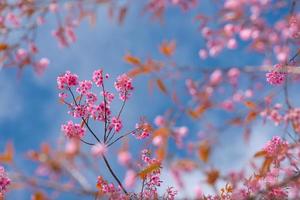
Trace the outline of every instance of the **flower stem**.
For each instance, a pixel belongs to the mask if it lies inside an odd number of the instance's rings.
[[[118,183],[121,188],[126,195],[128,195],[128,192],[126,190],[123,186],[121,182],[112,169],[106,157],[103,155],[103,159],[107,167],[114,178]]]

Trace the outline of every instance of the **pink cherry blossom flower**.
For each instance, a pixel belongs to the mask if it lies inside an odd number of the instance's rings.
[[[5,170],[1,165],[0,167],[0,197],[3,197],[5,192],[6,192],[9,185],[10,185],[11,181],[8,177],[5,171]]]
[[[136,131],[133,132],[133,133],[136,137],[138,139],[143,139],[149,137],[150,133],[152,128],[151,127],[147,122],[143,121],[139,122],[141,123],[137,123],[135,127],[136,127]]]
[[[127,74],[123,74],[118,77],[116,82],[115,83],[115,87],[118,92],[119,92],[119,96],[122,101],[123,101],[127,100],[130,95],[130,91],[132,91],[134,89],[132,85],[132,80]]]
[[[237,47],[237,41],[233,38],[232,38],[228,40],[227,43],[227,48],[230,49],[236,49]]]
[[[108,119],[110,118],[111,110],[110,112],[110,108],[107,104],[106,107],[104,102],[101,102],[98,106],[94,105],[88,105],[87,109],[90,114],[93,118],[94,120],[103,121],[106,119],[104,118]]]
[[[235,31],[235,26],[232,24],[226,24],[224,27],[224,31],[226,35],[230,37],[233,36],[233,35]]]
[[[48,66],[50,62],[49,59],[45,58],[41,58],[38,62],[35,63],[34,68],[37,74],[40,75],[43,73]]]
[[[93,81],[96,85],[97,86],[99,87],[102,86],[103,82],[103,70],[101,69],[97,70],[96,69],[93,73],[93,78],[92,76]]]
[[[54,3],[49,4],[49,9],[52,13],[56,13],[57,12],[59,7],[58,4],[53,2]]]
[[[79,86],[76,90],[79,94],[84,95],[85,95],[91,90],[92,86],[92,82],[88,80],[83,80],[85,81],[80,81],[79,84]]]
[[[6,14],[6,20],[10,23],[15,27],[19,27],[21,23],[21,21],[20,17],[16,15],[12,12],[10,12]]]
[[[157,116],[156,116],[154,120],[154,124],[159,127],[160,127],[164,126],[166,122],[163,116],[159,115]]]
[[[200,58],[204,60],[205,59],[208,57],[208,52],[204,49],[200,49],[198,53]]]
[[[76,74],[72,74],[70,71],[66,71],[66,73],[64,75],[57,77],[57,81],[58,89],[62,90],[64,89],[68,89],[70,87],[78,85],[78,76]]]
[[[106,102],[106,103],[110,104],[113,100],[114,98],[114,94],[107,91],[103,92],[101,92],[101,95],[105,98]]]
[[[134,185],[135,184],[137,175],[135,171],[133,170],[128,170],[125,175],[125,178],[124,183],[127,188],[132,188]]]
[[[277,157],[287,152],[288,144],[287,142],[282,140],[279,136],[275,136],[271,139],[273,140],[268,141],[264,148],[268,156],[273,157]]]
[[[72,138],[79,138],[79,139],[83,137],[85,133],[85,129],[79,124],[74,124],[72,121],[68,121],[67,124],[65,124],[61,126],[61,130],[67,137]]]
[[[162,136],[158,135],[158,136],[153,137],[152,141],[153,145],[158,146],[162,145],[163,144],[163,140]]]
[[[65,100],[68,96],[67,93],[62,92],[60,93],[59,93],[58,97],[59,95],[59,101],[61,102],[65,102]]]
[[[69,111],[69,115],[70,113],[73,117],[77,118],[86,117],[88,116],[88,112],[87,107],[86,105],[78,105],[74,107],[72,111]]]
[[[222,78],[222,71],[218,69],[216,69],[210,76],[210,84],[215,86],[219,84],[220,82],[221,84]]]
[[[120,119],[116,117],[112,117],[111,122],[111,126],[110,127],[115,129],[116,132],[120,132],[122,128],[122,123]]]
[[[34,54],[38,53],[38,49],[35,43],[31,42],[29,43],[29,47],[28,47],[31,53]]]
[[[220,107],[225,110],[230,112],[231,111],[235,110],[234,109],[234,104],[232,100],[226,100],[222,102],[221,101]]]
[[[287,73],[283,71],[282,71],[284,67],[280,64],[276,64],[273,68],[275,68],[270,72],[266,73],[266,78],[267,82],[268,82],[272,85],[280,85],[284,83]]]
[[[294,109],[289,109],[286,114],[285,113],[284,119],[287,123],[290,122],[292,124],[293,128],[296,133],[300,133],[300,108],[292,108]]]
[[[168,187],[166,193],[164,195],[164,199],[169,200],[174,200],[176,195],[177,195],[178,191],[177,193],[177,189],[176,191],[173,187]]]
[[[28,52],[24,49],[21,48],[17,50],[16,55],[16,59],[20,62],[24,60],[28,57]]]
[[[70,155],[78,153],[79,149],[79,141],[75,139],[70,139],[72,140],[68,140],[65,146],[65,153],[70,154]]]
[[[240,38],[243,40],[245,40],[245,41],[250,39],[252,32],[253,31],[249,28],[245,28],[241,30],[239,36],[240,34]]]
[[[240,74],[240,70],[237,68],[232,68],[228,71],[227,75],[229,79],[229,81],[232,85],[236,85],[238,80],[238,78]]]
[[[122,165],[124,166],[129,164],[132,158],[132,156],[130,152],[128,151],[123,150],[119,152],[118,155],[118,162]]]
[[[187,134],[189,130],[186,126],[182,126],[174,128],[174,130],[173,130],[175,134],[180,136],[181,137],[185,137]]]

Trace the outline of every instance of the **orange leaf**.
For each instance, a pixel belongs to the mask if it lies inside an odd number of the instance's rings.
[[[7,49],[8,47],[8,45],[4,43],[0,43],[0,51],[3,51]]]
[[[126,62],[133,65],[140,65],[141,63],[139,58],[135,57],[130,54],[126,54],[124,57],[125,62]]]
[[[207,163],[210,155],[211,148],[208,142],[206,141],[205,141],[201,143],[198,150],[198,154],[200,159],[201,160],[206,163],[206,161]]]
[[[198,166],[198,165],[195,161],[187,159],[183,159],[176,162],[176,167],[181,170],[188,172],[189,172],[196,169]]]
[[[142,68],[135,68],[131,70],[127,73],[128,75],[128,76],[132,77],[132,78],[145,73],[145,70]]]
[[[220,175],[218,170],[212,170],[206,173],[207,177],[206,182],[211,185],[214,185],[219,177],[219,175]]]
[[[167,90],[165,86],[165,85],[162,80],[158,79],[156,81],[158,87],[163,93],[167,94]]]
[[[250,111],[247,116],[246,118],[246,122],[248,123],[252,121],[256,118],[258,113],[254,111]]]
[[[153,67],[149,65],[141,65],[140,67],[136,68],[135,68],[131,70],[127,73],[130,77],[134,77],[142,74],[146,74],[151,72],[153,71]]]
[[[157,136],[167,137],[169,134],[169,129],[164,127],[160,128],[154,131],[153,136],[153,138]]]
[[[256,104],[254,102],[250,101],[246,101],[245,103],[244,101],[245,106],[249,108],[249,109],[253,109],[252,110],[256,108]]]
[[[240,117],[236,117],[238,118],[235,118],[229,121],[229,124],[232,125],[241,125],[242,123],[242,119]]]
[[[41,152],[45,154],[49,155],[51,151],[51,148],[49,144],[47,143],[42,143],[41,146]]]
[[[266,151],[262,150],[257,152],[256,152],[254,156],[255,157],[262,157],[266,156]]]
[[[265,176],[267,172],[271,171],[270,170],[270,167],[273,161],[273,159],[269,157],[266,157],[260,170],[260,176]]]
[[[203,113],[213,105],[209,102],[207,102],[205,103],[200,105],[194,110],[188,110],[188,114],[193,118],[196,119],[202,116]]]
[[[155,171],[160,169],[161,164],[159,162],[155,162],[157,163],[154,163],[148,166],[140,172],[138,174],[141,179],[145,179],[147,176],[148,175]]]
[[[165,159],[167,152],[167,146],[165,145],[163,145],[157,149],[156,152],[156,156],[159,161],[163,161]]]
[[[160,49],[159,47],[161,53],[166,56],[172,56],[174,54],[176,47],[176,43],[175,41],[172,41],[168,42],[164,42],[160,45]]]
[[[0,162],[7,163],[11,163],[13,160],[14,152],[14,148],[12,143],[10,142],[9,141],[6,145],[6,146],[5,150],[3,154],[0,154]]]
[[[44,200],[45,198],[44,194],[41,192],[36,192],[32,195],[31,199],[34,200]]]

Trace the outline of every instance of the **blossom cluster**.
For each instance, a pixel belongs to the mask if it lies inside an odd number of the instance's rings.
[[[298,134],[300,133],[300,109],[296,107],[297,108],[292,108],[288,109],[285,113],[283,113],[282,106],[281,104],[277,104],[272,107],[267,108],[263,110],[260,112],[261,116],[272,121],[277,126],[281,124],[281,123],[285,123],[286,125],[291,124],[294,131]]]
[[[289,109],[286,114],[285,113],[284,119],[287,123],[289,122],[291,123],[293,128],[296,133],[300,134],[300,108],[291,108],[293,109]]]
[[[1,165],[0,168],[0,198],[2,198],[7,190],[8,186],[10,185],[11,181],[8,177],[6,173],[4,168]]]
[[[275,136],[271,139],[273,140],[268,141],[264,148],[264,149],[269,157],[277,157],[281,156],[281,155],[286,153],[288,148],[288,144],[287,142],[282,140],[279,136]]]
[[[53,17],[55,24],[52,30],[52,36],[57,40],[59,47],[65,48],[76,42],[77,38],[75,30],[84,18],[89,18],[92,24],[95,19],[95,13],[94,9],[91,9],[91,6],[106,4],[110,5],[110,9],[119,12],[120,8],[113,3],[113,1],[107,1],[99,3],[98,0],[92,0],[87,3],[75,1],[62,2],[56,1],[50,1],[41,3],[36,1],[25,1],[21,0],[11,1],[3,0],[0,2],[1,6],[0,27],[1,33],[0,40],[1,66],[8,67],[18,67],[21,69],[28,66],[32,66],[38,75],[42,74],[50,63],[48,59],[44,57],[38,59],[39,47],[36,42],[39,28],[48,22],[48,16]]]
[[[130,95],[130,91],[132,91],[134,89],[131,83],[132,81],[130,77],[125,74],[124,74],[118,77],[116,82],[115,83],[115,88],[116,88],[118,92],[119,90],[119,95],[120,99],[124,101],[127,100],[127,99]]]
[[[286,62],[292,47],[281,41],[291,40],[296,44],[299,40],[299,18],[299,13],[293,13],[291,12],[287,18],[276,20],[271,23],[264,19],[265,15],[266,14],[270,13],[269,6],[272,4],[274,9],[279,10],[288,4],[285,2],[275,4],[271,1],[238,1],[226,0],[220,8],[220,12],[219,14],[222,18],[222,23],[215,25],[214,21],[209,18],[211,17],[204,14],[199,14],[196,18],[200,25],[199,29],[206,42],[205,47],[199,50],[199,56],[201,59],[205,59],[209,56],[214,57],[221,53],[225,48],[230,50],[238,48],[238,40],[246,41],[250,48],[255,52],[262,53],[269,49],[274,49],[274,55],[279,62]],[[246,15],[240,13],[250,13]]]
[[[168,187],[165,192],[161,197],[158,193],[158,187],[160,187],[162,180],[160,179],[161,171],[161,166],[160,162],[156,159],[150,157],[150,151],[146,149],[141,151],[141,156],[143,163],[137,164],[137,167],[141,169],[140,173],[134,172],[136,171],[132,169],[128,169],[125,175],[124,183],[127,188],[131,188],[137,181],[138,177],[142,178],[142,188],[143,188],[141,192],[131,193],[130,197],[134,199],[155,199],[160,198],[166,200],[174,200],[178,192],[172,187]],[[117,187],[113,184],[108,182],[100,175],[97,180],[97,185],[98,191],[100,196],[106,196],[110,199],[126,199],[129,197],[122,193],[121,189]],[[130,164],[133,165],[133,163]]]
[[[70,110],[69,112],[73,117],[78,118],[83,118],[83,123],[90,118],[107,123],[109,128],[113,129],[117,132],[120,132],[122,128],[122,122],[119,116],[115,117],[111,116],[110,104],[111,104],[114,98],[114,94],[109,92],[105,90],[100,92],[104,100],[97,104],[98,98],[96,94],[92,92],[92,87],[94,83],[97,87],[104,86],[103,80],[102,69],[94,71],[92,81],[88,80],[79,81],[78,76],[68,71],[64,74],[58,77],[57,80],[58,89],[62,91],[59,95],[61,102],[67,104]],[[125,73],[117,78],[115,83],[115,87],[118,92],[120,97],[123,101],[127,99],[130,95],[131,91],[133,90],[132,81]],[[72,137],[76,135],[79,138],[83,137],[84,133],[83,125],[75,124],[72,122],[68,122],[68,124],[62,126],[62,130],[68,137]],[[72,102],[67,102],[67,98],[68,96],[67,91],[73,97]],[[76,87],[75,91],[79,94],[78,98],[75,98],[75,95],[72,90],[73,87]],[[108,78],[108,74],[106,77]]]
[[[268,82],[272,85],[280,85],[284,83],[287,73],[284,70],[283,72],[284,68],[284,66],[280,64],[278,64],[273,67],[274,68],[270,73],[269,71],[266,75],[267,82]]]
[[[108,196],[110,200],[111,199],[127,199],[127,195],[122,193],[122,191],[118,188],[114,186],[114,184],[107,182],[102,176],[98,176],[97,182],[97,186],[100,196]]]
[[[61,130],[67,137],[72,138],[81,138],[83,137],[85,133],[85,129],[79,124],[75,124],[71,121],[68,121],[67,124],[65,124],[61,126]]]

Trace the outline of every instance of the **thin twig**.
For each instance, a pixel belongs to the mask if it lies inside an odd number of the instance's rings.
[[[126,195],[128,195],[128,193],[124,187],[123,186],[121,182],[112,169],[106,157],[104,155],[102,156],[105,163],[110,172],[115,179],[118,183],[121,188]]]

